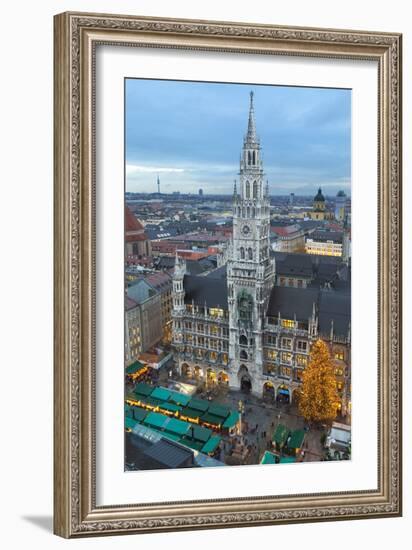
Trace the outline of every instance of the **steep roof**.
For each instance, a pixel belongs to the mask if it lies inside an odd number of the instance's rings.
[[[333,325],[334,333],[343,336],[348,334],[351,316],[351,301],[350,292],[347,290],[336,291],[332,290],[321,290],[319,296],[319,329],[322,334],[326,334],[330,332],[331,328],[331,323],[333,320]]]
[[[147,282],[142,278],[132,282],[132,283],[127,289],[127,296],[133,300],[138,303],[142,303],[144,302],[153,296],[157,294],[157,291]]]
[[[319,242],[325,242],[332,241],[335,243],[342,243],[343,239],[343,232],[339,231],[329,231],[319,230],[314,232],[307,238]]]
[[[295,314],[298,321],[307,321],[312,314],[313,308],[313,303],[317,304],[318,296],[318,289],[304,288],[284,287],[274,286],[271,293],[267,311],[267,315],[271,317],[277,317],[279,313],[282,318],[293,319]]]
[[[152,273],[146,276],[145,280],[158,291],[166,290],[172,287],[172,278],[167,272],[159,271],[158,272]]]
[[[140,221],[138,220],[127,206],[125,206],[125,230],[126,232],[131,231],[136,231],[143,230],[144,228]]]
[[[228,309],[227,290],[227,282],[226,278],[221,279],[211,278],[203,276],[185,275],[184,280],[185,302],[190,304],[193,300],[195,304],[203,306],[206,302],[206,307],[219,307],[223,309]]]
[[[311,278],[313,275],[313,269],[311,255],[307,254],[283,254],[279,256],[275,254],[276,262],[276,274],[286,276],[299,276]]]

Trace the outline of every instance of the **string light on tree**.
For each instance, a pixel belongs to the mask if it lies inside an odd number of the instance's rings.
[[[336,418],[338,406],[339,398],[337,390],[337,383],[334,371],[334,366],[330,356],[328,348],[324,340],[318,339],[313,345],[311,349],[309,363],[304,372],[302,378],[302,389],[299,398],[299,412],[307,421],[314,422],[331,422]]]

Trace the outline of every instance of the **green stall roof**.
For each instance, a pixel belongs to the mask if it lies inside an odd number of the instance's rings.
[[[188,406],[193,409],[203,412],[206,412],[209,407],[209,402],[205,400],[194,398],[192,398],[189,403]]]
[[[154,388],[153,386],[143,382],[139,382],[136,386],[134,390],[134,393],[143,395],[144,396],[149,396],[153,392]]]
[[[284,445],[287,439],[289,432],[288,428],[282,424],[278,424],[275,431],[272,441],[273,441],[280,446]]]
[[[199,418],[202,413],[200,411],[193,409],[189,407],[185,407],[180,411],[180,415],[183,416],[193,419]]]
[[[133,408],[129,405],[126,403],[124,406],[125,417],[126,416],[131,417],[132,419],[133,415]]]
[[[167,416],[157,412],[153,412],[148,413],[147,417],[144,420],[144,424],[154,427],[154,428],[163,429],[166,424],[169,420]]]
[[[239,421],[240,413],[236,411],[231,411],[230,415],[227,417],[222,426],[222,428],[230,429],[234,427]]]
[[[293,449],[300,449],[302,446],[304,440],[305,434],[304,430],[296,430],[292,432],[290,439],[288,443],[288,448]]]
[[[260,463],[263,464],[276,464],[276,457],[274,454],[269,451],[265,451],[265,452]]]
[[[144,365],[138,361],[135,361],[135,362],[128,366],[125,370],[126,374],[128,374],[130,375],[135,373],[144,368]]]
[[[192,398],[191,396],[174,390],[167,390],[170,392],[169,401],[170,401],[178,405],[186,406],[190,401]]]
[[[219,404],[211,403],[208,409],[208,412],[213,415],[220,417],[224,419],[228,417],[231,411],[228,407]]]
[[[180,411],[181,407],[173,403],[165,402],[164,402],[159,405],[160,409],[166,410],[171,412],[175,412]]]
[[[296,457],[290,457],[282,456],[280,459],[280,463],[292,463],[296,462]]]
[[[126,417],[125,420],[125,429],[129,429],[132,430],[135,426],[137,422],[133,419],[129,417]]]
[[[163,401],[168,401],[168,400],[170,396],[170,392],[168,389],[161,387],[155,387],[155,388],[150,395],[153,398],[159,399]]]
[[[136,407],[132,407],[133,411],[133,415],[134,419],[138,422],[142,422],[148,414],[148,412],[144,409],[140,407],[138,407],[134,406]]]
[[[181,420],[174,418],[170,418],[167,420],[169,420],[166,426],[165,427],[166,431],[173,433],[175,433],[181,435],[185,435],[189,432],[190,426],[190,424]]]
[[[221,426],[224,420],[220,417],[213,415],[208,412],[207,412],[203,414],[202,413],[201,420],[204,422],[217,426]]]
[[[130,393],[126,396],[125,401],[129,400],[134,401],[136,401],[135,402],[139,400],[143,399],[144,396],[143,395],[137,396],[137,395],[133,393]]]
[[[191,429],[188,434],[189,435],[194,439],[204,443],[213,435],[213,431],[208,428],[201,426],[196,425],[192,425],[190,426],[194,429],[193,430]]]
[[[139,401],[140,401],[145,404],[155,407],[159,406],[162,402],[161,400],[154,398],[151,396],[136,395],[136,399]]]
[[[214,452],[217,448],[220,443],[221,439],[219,436],[213,436],[205,443],[206,444],[202,447],[201,452],[206,454]]]

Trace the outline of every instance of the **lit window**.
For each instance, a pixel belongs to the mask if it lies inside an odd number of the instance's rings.
[[[335,359],[344,361],[344,352],[342,351],[337,351],[339,352],[335,352]]]
[[[210,308],[209,311],[210,316],[215,317],[223,317],[223,310],[219,308]]]
[[[295,324],[294,320],[282,319],[282,326],[286,328],[294,328]]]
[[[285,377],[289,377],[290,378],[292,373],[292,369],[288,367],[281,367],[281,375]]]
[[[267,350],[267,358],[271,360],[275,360],[277,356],[277,351],[273,350]]]
[[[281,357],[282,362],[287,363],[291,363],[292,358],[292,354],[287,352],[282,352]]]
[[[306,356],[298,355],[296,357],[296,361],[297,365],[302,366],[306,366],[307,362],[307,358]]]

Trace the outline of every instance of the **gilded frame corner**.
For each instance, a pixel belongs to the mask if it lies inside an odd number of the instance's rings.
[[[55,17],[54,46],[54,158],[54,249],[55,259],[54,284],[54,533],[64,537],[263,525],[285,523],[397,516],[401,515],[401,149],[401,86],[402,38],[401,34],[290,27],[224,22],[168,19],[81,13],[63,13]],[[264,497],[135,506],[96,506],[94,468],[94,304],[94,170],[94,54],[96,43],[117,45],[164,47],[257,53],[375,60],[379,66],[378,98],[379,108],[378,165],[379,333],[379,489],[375,491],[280,497]]]

